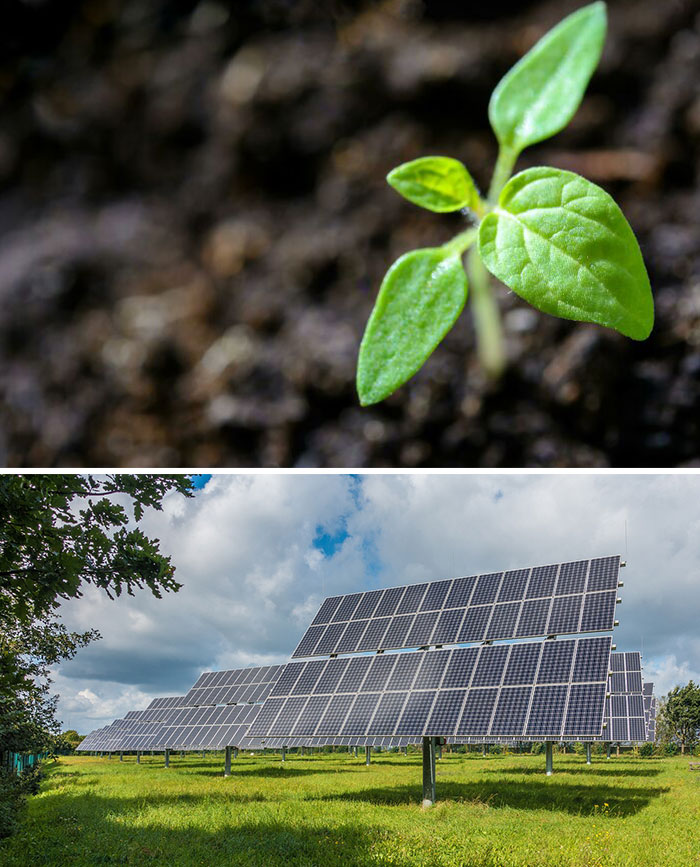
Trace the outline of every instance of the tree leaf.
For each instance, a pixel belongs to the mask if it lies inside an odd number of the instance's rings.
[[[520,173],[511,179],[501,192],[498,207],[484,218],[479,229],[479,251],[488,270],[537,309],[563,318],[593,322],[613,328],[637,341],[647,338],[653,325],[654,311],[650,284],[639,247],[633,232],[619,208],[609,194],[581,176],[554,168],[538,167]]]
[[[387,175],[387,182],[404,197],[415,204],[432,211],[441,213],[459,210],[464,207],[479,208],[481,203],[477,190],[471,177],[465,166],[458,160],[446,157],[427,156],[399,165]]]
[[[459,254],[440,248],[426,248],[412,251],[400,257],[391,267],[384,278],[360,347],[357,374],[357,388],[361,404],[366,406],[383,400],[416,373],[448,332],[464,307],[467,295],[467,281]]]
[[[551,30],[507,73],[494,90],[489,105],[489,119],[501,146],[519,152],[525,147],[552,136],[566,126],[578,108],[588,83],[601,55],[606,29],[606,3],[596,2],[581,9],[567,17]]]

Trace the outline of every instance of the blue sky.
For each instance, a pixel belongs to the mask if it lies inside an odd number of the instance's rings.
[[[96,627],[104,636],[55,672],[60,712],[66,726],[86,731],[148,703],[153,696],[184,693],[202,671],[287,660],[325,595],[615,553],[625,554],[625,522],[629,550],[615,639],[619,650],[644,649],[646,669],[664,689],[700,675],[700,640],[697,627],[700,590],[700,477],[687,475],[425,475],[395,474],[362,476],[290,474],[215,476],[199,479],[195,498],[169,497],[163,512],[148,512],[143,527],[172,558],[182,590],[158,600],[146,592],[112,601],[94,588],[61,608],[67,625],[76,631]]]

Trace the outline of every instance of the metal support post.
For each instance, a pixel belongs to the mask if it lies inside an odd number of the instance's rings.
[[[439,743],[437,748],[438,752],[437,756],[438,760],[441,760],[442,758],[442,745],[440,744]]]
[[[546,761],[546,775],[552,775],[553,759],[553,743],[549,741],[545,743]]]
[[[423,737],[423,797],[422,806],[425,808],[433,806],[436,800],[435,777],[435,738],[431,737]]]
[[[371,757],[371,748],[370,746],[366,746],[365,751],[365,761],[366,765],[370,765]]]
[[[606,758],[609,759],[611,758],[611,749],[612,745],[611,742],[608,742],[607,745],[607,754]]]
[[[233,757],[235,760],[238,756],[238,750],[237,748],[233,748]]]
[[[283,746],[281,752],[281,761],[284,763],[286,760],[286,746]]]
[[[167,748],[166,747],[164,754],[164,764],[165,768],[169,768],[170,752],[171,751]]]
[[[180,758],[184,758],[185,757],[185,753],[184,751],[180,751]]]
[[[591,765],[591,745],[590,743],[586,743],[586,761],[587,765]]]
[[[300,748],[300,755],[303,756],[304,754],[304,748],[303,744]]]
[[[140,751],[137,751],[136,759],[136,763],[139,764],[140,764],[140,758],[141,754]]]
[[[108,754],[108,760],[111,760],[111,751],[109,751]]]
[[[616,749],[616,754],[619,758],[620,752],[620,744],[621,743],[617,742]]]
[[[408,748],[407,744],[404,748],[404,753],[407,757],[408,753]]]
[[[120,755],[119,760],[121,762],[123,762],[123,751],[120,751]]]
[[[230,776],[231,770],[231,747],[226,745],[225,752],[225,761],[224,776],[226,777]]]
[[[485,742],[482,746],[482,756],[486,756],[487,752],[486,748],[486,744]]]
[[[202,759],[205,759],[205,750],[202,750]]]

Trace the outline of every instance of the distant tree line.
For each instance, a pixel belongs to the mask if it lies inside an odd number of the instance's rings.
[[[691,680],[687,685],[674,687],[661,701],[658,715],[656,736],[657,742],[663,746],[677,747],[682,755],[693,750],[700,741],[700,687]]]
[[[157,597],[180,588],[174,577],[175,567],[159,549],[159,540],[148,538],[139,527],[146,508],[162,509],[163,500],[170,491],[191,497],[193,486],[190,477],[120,474],[103,476],[60,474],[0,475],[0,755],[0,826],[11,827],[10,813],[18,795],[5,761],[11,753],[46,753],[68,745],[70,732],[61,737],[56,711],[57,696],[50,694],[49,668],[76,655],[78,650],[101,636],[95,629],[71,633],[60,620],[57,609],[64,600],[79,598],[86,584],[100,588],[112,599],[125,592],[133,596],[136,589],[147,589]]]

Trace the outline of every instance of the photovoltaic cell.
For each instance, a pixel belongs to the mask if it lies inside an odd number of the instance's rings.
[[[358,652],[376,649],[385,646],[384,637],[391,622],[391,617],[384,617],[371,620],[358,643],[357,650]]]
[[[489,652],[485,653],[481,652],[471,683],[472,687],[499,685],[502,679],[507,657],[511,647],[507,645],[498,645],[489,648]]]
[[[569,682],[575,645],[572,641],[558,642],[553,641],[544,643],[537,679],[538,684],[552,684]]]
[[[443,581],[434,582],[428,586],[428,590],[421,603],[420,611],[439,611],[442,607],[452,584],[452,580],[441,580]]]
[[[457,638],[457,642],[470,642],[483,640],[486,632],[486,628],[490,617],[493,610],[492,606],[485,605],[483,606],[471,607],[466,610],[465,616]]]
[[[453,583],[444,605],[446,609],[457,608],[455,607],[464,608],[469,604],[470,600],[477,578],[476,576],[469,576],[454,579]]]
[[[580,561],[562,564],[560,570],[556,587],[556,592],[561,595],[582,593],[585,589],[587,572],[588,572],[589,561]]]
[[[417,614],[406,639],[407,646],[419,646],[428,645],[438,617],[438,612],[429,612],[427,613]]]
[[[405,701],[408,693],[397,692],[384,694],[381,698],[373,718],[367,730],[367,734],[381,734],[387,731],[392,731],[395,729]]]
[[[398,657],[395,653],[390,655],[381,655],[374,658],[371,666],[362,684],[362,690],[370,692],[384,690]]]
[[[411,734],[424,728],[436,694],[435,691],[426,691],[422,692],[414,692],[409,694],[401,716],[396,727],[396,734]]]
[[[403,597],[397,607],[396,614],[400,614],[413,613],[417,612],[428,585],[426,584],[419,584],[407,586]]]
[[[498,597],[498,602],[503,602],[518,601],[523,599],[525,590],[529,576],[530,570],[526,569],[510,570],[505,573]]]
[[[511,734],[515,731],[522,731],[530,702],[531,692],[531,687],[514,687],[501,690],[494,714],[490,731],[494,734]]]
[[[541,644],[517,644],[512,646],[503,681],[504,686],[534,683],[541,650]]]
[[[478,576],[479,577],[471,599],[471,604],[475,605],[494,603],[501,580],[502,573],[491,573]]]

